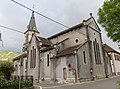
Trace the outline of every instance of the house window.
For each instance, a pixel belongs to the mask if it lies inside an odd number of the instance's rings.
[[[83,52],[83,59],[85,65],[86,63],[86,55],[84,50]]]
[[[49,66],[49,54],[47,54],[47,66]]]

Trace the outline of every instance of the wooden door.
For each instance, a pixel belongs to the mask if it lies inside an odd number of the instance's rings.
[[[63,76],[64,80],[67,80],[67,72],[66,68],[63,68]]]

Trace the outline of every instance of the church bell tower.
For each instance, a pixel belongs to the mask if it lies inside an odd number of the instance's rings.
[[[34,34],[39,35],[39,31],[37,29],[34,15],[34,11],[32,11],[32,15],[30,19],[29,23],[27,27],[27,31],[23,34],[25,34],[25,41],[23,45],[23,51],[25,51],[31,39],[33,33]]]

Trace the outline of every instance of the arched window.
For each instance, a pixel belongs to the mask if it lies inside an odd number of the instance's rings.
[[[35,68],[36,64],[36,50],[33,45],[30,55],[30,68]]]
[[[31,49],[30,54],[30,68],[32,68],[32,62],[33,64],[32,59],[32,53],[33,53]]]
[[[100,51],[99,44],[95,38],[95,41],[93,41],[94,51],[95,60],[96,64],[101,64],[101,60]]]
[[[47,54],[47,67],[49,67],[49,54]]]
[[[84,50],[83,53],[83,60],[85,65],[87,63],[86,58],[86,54]]]

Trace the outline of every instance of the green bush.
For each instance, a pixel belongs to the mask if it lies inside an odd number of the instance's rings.
[[[7,81],[4,81],[0,83],[0,89],[19,89],[19,81],[18,80],[14,80],[10,81],[11,80]],[[32,82],[28,81],[20,81],[20,89],[21,88],[25,88],[32,87],[32,85],[33,87]]]
[[[117,89],[120,89],[120,81],[117,81],[117,82],[119,86],[119,88]]]
[[[6,80],[10,80],[11,73],[14,72],[15,69],[14,68],[13,64],[11,62],[7,61],[0,64],[0,70]]]

